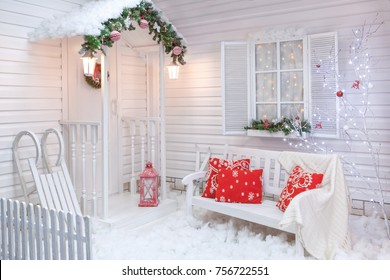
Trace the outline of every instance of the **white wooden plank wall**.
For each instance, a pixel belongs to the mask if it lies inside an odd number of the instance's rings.
[[[120,99],[119,103],[121,116],[141,118],[147,116],[147,80],[146,76],[147,68],[147,63],[145,57],[122,43],[119,49],[118,69],[120,94]],[[130,182],[131,176],[131,140],[129,126],[124,123],[122,123],[122,165],[122,171],[123,177],[122,183]],[[136,139],[135,150],[135,173],[141,171],[140,168],[141,157],[140,152],[141,148],[139,139]],[[139,128],[137,125],[137,135],[139,135]]]
[[[195,143],[217,145],[226,143],[266,149],[289,150],[289,146],[280,139],[232,136],[222,136],[222,112],[220,62],[220,42],[224,40],[248,40],[248,34],[270,30],[280,31],[289,28],[302,28],[308,34],[337,31],[339,35],[339,47],[343,50],[340,56],[340,71],[348,85],[354,80],[353,71],[347,61],[349,45],[353,38],[352,30],[366,23],[371,23],[379,11],[379,19],[386,22],[369,41],[369,51],[376,62],[372,70],[372,82],[375,86],[370,92],[371,107],[375,116],[367,117],[370,130],[370,136],[375,146],[381,146],[381,177],[390,179],[390,113],[390,82],[388,78],[390,74],[390,1],[375,1],[341,0],[319,1],[308,0],[300,1],[221,1],[197,1],[185,0],[179,1],[155,0],[154,2],[178,28],[188,41],[189,52],[186,56],[187,65],[181,67],[179,80],[167,82],[166,94],[167,98],[167,176],[181,178],[195,169]],[[355,161],[363,176],[374,176],[370,154],[361,142],[355,141],[350,152],[343,141],[335,140],[331,141],[327,140],[327,146]],[[347,177],[351,191],[364,186],[352,177]],[[390,183],[385,186],[390,193]]]
[[[66,84],[66,66],[63,62],[62,53],[62,40],[49,40],[31,43],[28,39],[28,33],[34,30],[44,18],[69,11],[86,0],[75,0],[69,1],[55,0],[51,1],[39,0],[30,1],[26,0],[0,0],[0,6],[0,197],[18,197],[22,195],[21,189],[14,186],[18,184],[17,176],[12,167],[12,159],[11,146],[14,137],[19,131],[29,129],[37,133],[39,137],[44,130],[51,127],[60,128],[58,121],[62,119],[66,113],[66,108],[64,104]],[[23,154],[27,156],[35,154],[31,143],[21,141]],[[23,167],[28,170],[26,163]]]

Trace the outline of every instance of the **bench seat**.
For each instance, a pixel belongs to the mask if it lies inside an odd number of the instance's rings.
[[[195,196],[192,200],[192,205],[196,206],[212,211],[227,215],[233,217],[245,220],[251,222],[280,230],[278,225],[282,218],[283,214],[276,206],[276,201],[265,200],[260,204],[229,203],[222,202],[218,202],[211,198],[206,198],[199,196]],[[282,230],[288,232],[295,234],[295,228],[289,227]]]

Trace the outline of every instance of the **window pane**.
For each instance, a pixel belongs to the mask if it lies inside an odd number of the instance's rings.
[[[256,112],[256,119],[260,120],[261,119],[266,119],[270,120],[278,118],[277,117],[277,108],[276,104],[274,105],[257,105]]]
[[[293,118],[297,117],[298,115],[302,120],[304,116],[304,108],[303,104],[283,104],[282,103],[281,108],[282,117]]]
[[[303,44],[302,40],[299,40],[295,41],[291,41],[281,42],[280,45],[280,62],[281,68],[282,70],[287,69],[302,69],[303,67]]]
[[[282,72],[281,75],[281,101],[303,101],[303,94],[304,90],[303,83],[303,73],[300,71],[291,71],[287,72]]]
[[[276,73],[266,73],[264,74],[257,74],[256,77],[256,101],[259,102],[275,102],[277,99],[277,77]]]
[[[277,66],[276,45],[276,43],[268,43],[266,44],[257,44],[256,47],[256,71],[266,71],[275,70]]]

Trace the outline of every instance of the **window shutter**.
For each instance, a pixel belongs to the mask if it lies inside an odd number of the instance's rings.
[[[309,72],[309,83],[310,91],[309,104],[312,127],[312,136],[334,138],[338,137],[339,128],[338,119],[339,121],[338,108],[338,100],[336,95],[337,89],[338,66],[337,61],[338,48],[337,43],[337,33],[327,33],[311,35],[308,38],[310,71]]]
[[[249,52],[248,42],[222,42],[222,51],[221,66],[223,106],[223,128],[224,134],[245,134],[244,127],[248,125],[248,116],[249,108],[248,104],[249,94],[249,64],[248,60]]]

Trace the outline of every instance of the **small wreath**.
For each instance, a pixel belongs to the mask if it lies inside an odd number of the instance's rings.
[[[97,63],[96,64],[93,76],[83,76],[85,77],[85,81],[92,87],[96,89],[102,88],[101,87],[101,64]]]

